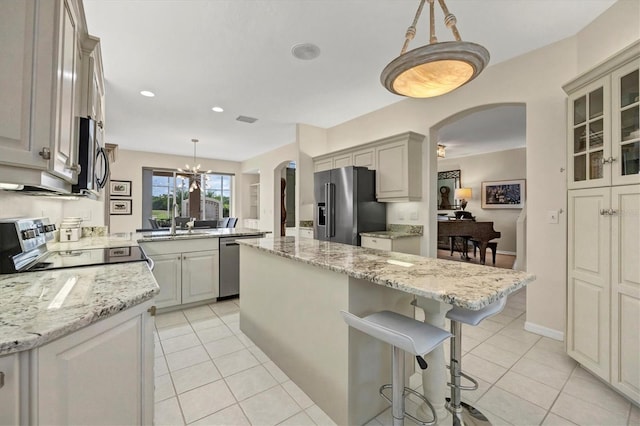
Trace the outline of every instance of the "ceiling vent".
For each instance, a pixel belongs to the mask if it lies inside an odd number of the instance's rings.
[[[255,118],[241,115],[236,118],[237,122],[238,121],[252,124],[253,123],[257,121],[259,119]]]

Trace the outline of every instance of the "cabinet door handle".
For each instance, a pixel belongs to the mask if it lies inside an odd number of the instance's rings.
[[[4,380],[5,376],[4,372],[1,372],[0,370],[0,387],[1,389],[4,385]]]
[[[51,153],[49,148],[47,147],[43,147],[39,153],[38,153],[42,158],[46,160],[50,160],[51,156]]]
[[[603,209],[600,209],[600,215],[606,215],[608,214],[607,210]]]
[[[608,209],[607,214],[609,215],[613,215],[617,214],[617,210],[611,209],[612,208]]]
[[[146,311],[149,312],[151,316],[156,316],[156,311],[157,309],[155,305],[153,306],[152,306]]]

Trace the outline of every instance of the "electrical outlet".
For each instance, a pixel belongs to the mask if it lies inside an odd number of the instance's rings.
[[[552,210],[547,212],[547,219],[548,223],[553,224],[558,224],[559,222],[559,217],[558,219],[559,213],[557,210]]]

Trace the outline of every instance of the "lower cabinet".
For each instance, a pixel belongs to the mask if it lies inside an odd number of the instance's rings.
[[[640,209],[640,185],[623,185],[610,187],[570,190],[568,194],[568,266],[567,353],[591,371],[636,402],[640,403],[640,336],[640,271],[638,264],[640,257],[640,221],[637,216]]]
[[[5,386],[0,388],[0,424],[31,424],[35,425],[68,424],[128,424],[153,424],[154,386],[154,342],[153,335],[154,321],[149,312],[154,302],[150,300],[37,348],[27,351],[0,357],[0,370],[5,376]]]
[[[399,252],[411,254],[420,255],[420,236],[411,237],[393,238],[395,239],[377,237],[361,236],[361,247],[370,248],[382,250]]]
[[[192,240],[145,242],[140,243],[147,256],[153,260],[154,264],[153,274],[160,288],[160,292],[156,299],[156,307],[163,308],[212,299],[219,297],[219,251],[217,238],[208,238]]]

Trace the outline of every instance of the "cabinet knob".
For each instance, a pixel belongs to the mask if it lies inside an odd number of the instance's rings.
[[[157,309],[155,305],[153,306],[152,306],[146,311],[149,312],[151,316],[156,316],[156,311]]]
[[[39,153],[38,153],[43,159],[48,160],[51,158],[51,153],[49,148],[47,147],[43,147]]]

